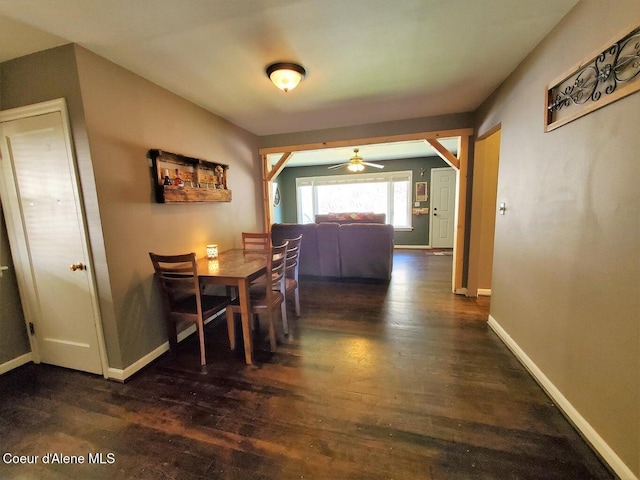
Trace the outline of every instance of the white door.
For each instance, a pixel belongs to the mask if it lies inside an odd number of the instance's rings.
[[[456,171],[452,168],[434,168],[431,171],[431,223],[430,229],[431,235],[430,247],[434,248],[453,248],[454,240],[455,212],[456,184]]]
[[[1,191],[6,220],[25,316],[31,335],[30,341],[36,361],[99,374],[103,372],[102,335],[81,205],[64,101],[56,101],[20,109],[0,112],[2,186]]]

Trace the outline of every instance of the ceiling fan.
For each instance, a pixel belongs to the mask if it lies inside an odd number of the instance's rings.
[[[354,156],[350,158],[348,162],[342,163],[337,165],[329,166],[328,169],[335,169],[345,167],[352,172],[359,172],[363,170],[365,166],[381,169],[385,166],[377,164],[368,162],[364,162],[362,157],[358,155],[359,149],[355,147],[354,152]]]

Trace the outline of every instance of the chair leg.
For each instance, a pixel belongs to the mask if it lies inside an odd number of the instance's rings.
[[[236,287],[230,286],[226,286],[226,295],[232,299],[236,299],[238,296],[238,292]]]
[[[300,312],[300,301],[299,290],[297,287],[294,292],[295,304],[296,317],[300,317],[301,313]]]
[[[287,310],[286,297],[281,304],[281,312],[284,334],[287,335],[289,334],[288,321],[287,314]]]
[[[174,355],[177,351],[177,327],[176,323],[172,320],[167,320],[168,338],[170,350]]]
[[[196,324],[197,326],[198,334],[199,338],[201,358],[201,366],[205,366],[206,364],[206,358],[204,332],[204,327],[203,323],[200,319]]]
[[[230,350],[235,350],[235,313],[233,309],[227,307],[226,311],[226,315],[228,334],[230,345]]]
[[[268,313],[267,311],[268,316],[269,330],[269,335],[271,351],[274,352],[276,351],[277,347],[276,335],[274,322],[273,315],[273,309],[269,309]]]

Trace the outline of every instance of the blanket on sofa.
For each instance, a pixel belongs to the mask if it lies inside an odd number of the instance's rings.
[[[315,223],[320,223],[327,222],[344,224],[349,223],[386,223],[386,216],[384,213],[380,214],[369,212],[347,212],[345,213],[340,213],[318,214],[315,217]]]

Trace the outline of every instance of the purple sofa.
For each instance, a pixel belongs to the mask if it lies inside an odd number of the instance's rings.
[[[273,224],[271,231],[273,245],[281,244],[283,240],[303,235],[301,247],[299,271],[300,275],[314,276],[390,280],[393,262],[394,230],[393,226],[388,224],[360,223],[342,224],[329,223],[297,224]]]

